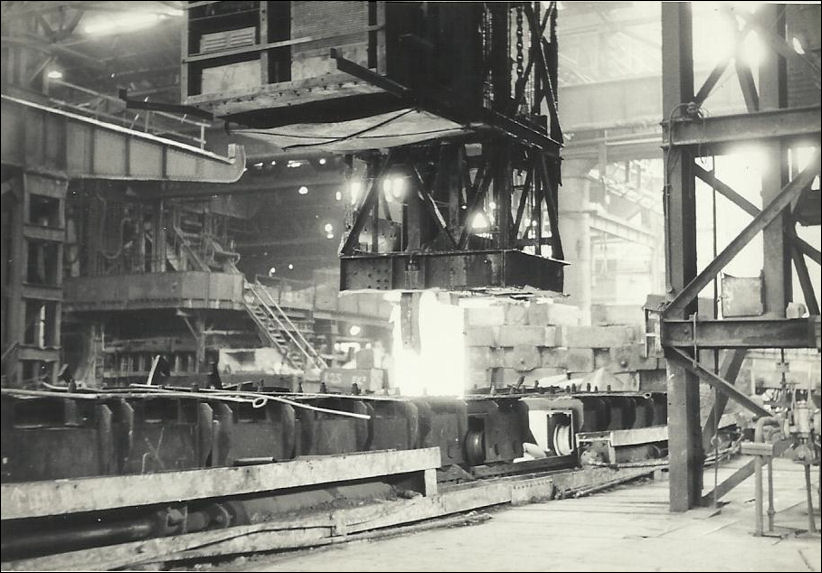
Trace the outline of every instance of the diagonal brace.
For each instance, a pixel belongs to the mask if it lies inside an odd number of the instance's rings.
[[[715,401],[703,426],[702,432],[703,442],[703,449],[708,452],[711,449],[715,428],[723,414],[728,401],[728,394],[721,392],[716,392]],[[746,355],[746,349],[735,349],[728,352],[724,359],[720,369],[720,377],[730,383],[734,383],[740,371]]]
[[[707,171],[696,163],[694,166],[694,174],[705,183],[711,186],[728,199],[750,215],[755,217],[762,213],[760,209],[728,185],[716,177],[714,171]],[[814,260],[818,264],[822,264],[822,256],[819,251],[798,236],[788,228],[785,233],[799,250],[803,254]]]
[[[713,502],[714,498],[719,499],[740,484],[754,473],[756,458],[752,458],[739,468],[730,476],[722,482],[718,484],[716,488],[703,495],[700,500],[700,505],[705,506],[710,506]],[[774,457],[777,457],[786,451],[790,445],[789,440],[782,440],[775,443],[773,450]]]
[[[759,416],[771,416],[770,412],[734,386],[713,372],[703,364],[696,360],[678,348],[668,347],[666,350],[666,358],[671,359],[681,367],[691,372],[696,375],[704,382],[714,387],[719,391],[724,393],[755,414]]]
[[[369,182],[369,185],[352,227],[341,250],[341,254],[352,254],[359,241],[360,234],[365,225],[367,217],[372,211],[376,202],[378,201],[378,194],[377,183],[393,163],[393,157],[390,151],[383,163],[377,176]]]
[[[663,316],[669,316],[683,313],[688,305],[714,278],[755,236],[777,218],[782,211],[792,203],[812,181],[820,169],[820,154],[818,149],[814,156],[805,169],[783,188],[780,192],[743,230],[731,243],[676,295],[663,312]]]

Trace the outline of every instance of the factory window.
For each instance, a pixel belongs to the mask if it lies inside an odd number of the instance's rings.
[[[60,215],[60,199],[33,194],[32,193],[29,197],[28,223],[40,226],[55,228],[62,228],[62,223]]]
[[[57,286],[59,283],[59,267],[58,263],[60,244],[42,241],[28,240],[28,249],[26,282],[30,284]]]
[[[27,300],[25,304],[25,315],[26,325],[24,337],[24,344],[34,346],[40,348],[52,347],[56,345],[57,323],[57,306],[55,302],[36,300]]]

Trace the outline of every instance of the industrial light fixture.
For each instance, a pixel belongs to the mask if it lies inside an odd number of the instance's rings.
[[[474,216],[471,222],[471,228],[478,231],[487,230],[490,228],[490,222],[487,216],[482,212],[477,212]]]
[[[276,272],[276,268],[277,267],[273,266],[269,268],[268,274],[269,276],[273,276]]]
[[[326,233],[332,233],[333,231],[333,226],[331,223],[327,223],[324,225],[324,229]]]
[[[804,55],[806,50],[804,49],[802,40],[799,36],[794,36],[791,40],[792,47],[797,54]]]
[[[352,205],[356,205],[358,201],[360,195],[362,191],[362,183],[357,180],[350,182],[349,186],[350,198]]]
[[[320,158],[318,162],[319,162],[320,165],[325,165],[327,161],[325,158]]]
[[[751,31],[744,40],[743,45],[743,50],[744,58],[751,67],[758,67],[765,56],[766,50],[761,38],[755,31]]]
[[[309,191],[307,187],[305,186],[301,186],[300,188],[299,186],[298,193],[301,195],[307,195]]]
[[[288,168],[298,168],[302,166],[304,162],[297,160],[288,160],[287,165]]]
[[[357,336],[361,334],[362,330],[362,328],[358,325],[351,325],[349,329],[349,335],[352,336]]]
[[[288,264],[288,268],[289,270],[293,270],[294,269],[294,265],[292,264]]]
[[[342,192],[340,191],[336,191],[335,194],[335,200],[337,201],[341,201],[342,197]]]
[[[407,182],[405,178],[399,177],[395,177],[393,181],[391,193],[396,200],[399,200],[403,198],[405,194],[407,186]]]
[[[383,179],[382,188],[385,195],[388,200],[400,201],[405,195],[407,184],[405,178],[396,176],[388,176]]]
[[[50,79],[56,79],[58,80],[63,78],[64,76],[61,70],[53,69],[47,73],[47,77]]]

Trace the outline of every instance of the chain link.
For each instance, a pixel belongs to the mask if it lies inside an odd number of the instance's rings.
[[[523,7],[521,3],[516,6],[516,68],[517,78],[522,79],[524,72],[524,67],[523,65],[524,61],[523,24]]]

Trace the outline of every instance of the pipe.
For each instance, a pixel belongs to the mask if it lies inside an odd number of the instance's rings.
[[[817,529],[815,523],[812,496],[812,488],[810,472],[810,463],[804,463],[805,486],[807,499],[808,524],[810,533],[816,533]]]
[[[73,526],[68,529],[49,531],[38,530],[21,535],[14,535],[10,532],[4,532],[0,551],[4,561],[21,557],[30,557],[38,555],[51,554],[140,540],[148,537],[153,534],[156,528],[156,522],[152,517],[135,521],[81,526]]]

